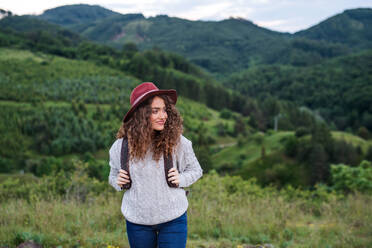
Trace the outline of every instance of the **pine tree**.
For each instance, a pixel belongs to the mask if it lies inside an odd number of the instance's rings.
[[[366,159],[372,162],[372,146],[371,144],[368,148],[367,154],[366,155]]]
[[[319,143],[315,143],[312,148],[309,157],[309,162],[311,169],[311,181],[313,185],[318,182],[325,182],[328,180],[330,167],[328,161],[328,156],[323,145]]]

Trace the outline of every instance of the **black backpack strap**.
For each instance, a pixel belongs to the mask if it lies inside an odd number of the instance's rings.
[[[166,181],[169,187],[172,187],[177,188],[177,185],[172,183],[173,182],[168,181],[169,177],[168,179],[168,174],[170,169],[173,168],[173,160],[171,155],[167,156],[166,156],[165,152],[163,156],[164,157],[164,161],[165,177]]]
[[[129,178],[130,182],[126,184],[125,184],[120,188],[123,189],[128,189],[131,187],[131,183],[129,167],[129,155],[128,140],[125,136],[122,141],[121,154],[121,159],[120,157],[121,165],[121,169],[127,171]]]

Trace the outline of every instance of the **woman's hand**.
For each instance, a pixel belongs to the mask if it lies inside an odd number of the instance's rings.
[[[169,181],[174,184],[177,185],[178,188],[179,184],[179,173],[177,169],[176,168],[172,168],[169,170],[168,177],[168,181]]]
[[[120,168],[119,173],[117,177],[117,184],[121,187],[125,184],[129,183],[130,181],[127,171],[126,171],[122,169],[121,170]]]

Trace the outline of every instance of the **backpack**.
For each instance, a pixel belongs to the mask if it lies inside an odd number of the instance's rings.
[[[121,159],[120,157],[121,165],[121,169],[127,171],[129,178],[130,182],[122,186],[121,189],[128,189],[131,187],[131,183],[129,165],[129,161],[128,163],[129,157],[129,153],[128,140],[125,136],[122,141],[121,154]],[[173,160],[171,155],[167,156],[164,153],[164,165],[165,175],[165,179],[169,187],[172,187],[177,188],[178,186],[169,181],[168,180],[168,172],[173,166]]]

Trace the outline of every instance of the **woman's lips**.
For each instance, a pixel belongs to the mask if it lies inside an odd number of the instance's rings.
[[[161,122],[155,122],[160,125],[164,125],[165,122],[163,121],[159,121]]]

